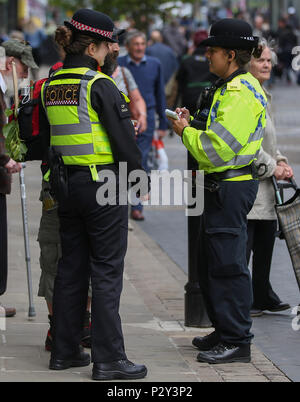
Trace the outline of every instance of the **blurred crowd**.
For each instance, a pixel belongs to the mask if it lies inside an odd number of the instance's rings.
[[[270,10],[265,8],[258,8],[247,11],[238,8],[232,9],[224,6],[208,8],[205,22],[196,20],[193,16],[175,17],[168,17],[164,19],[152,19],[144,32],[149,40],[148,45],[158,48],[157,43],[165,45],[175,54],[178,64],[169,63],[170,59],[159,57],[164,71],[164,78],[169,80],[173,77],[174,69],[178,70],[181,63],[187,56],[193,54],[199,43],[199,38],[203,37],[213,23],[222,18],[237,18],[245,20],[253,26],[255,35],[266,38],[276,53],[278,57],[272,76],[271,83],[278,79],[288,83],[300,82],[300,78],[292,68],[292,49],[299,44],[300,31],[299,18],[294,7],[289,7],[287,11],[279,17],[277,30],[272,29],[270,21],[271,19]],[[54,42],[54,36],[56,25],[53,20],[48,21],[44,27],[39,24],[34,16],[29,19],[20,21],[17,29],[9,33],[0,35],[0,43],[10,38],[25,40],[32,46],[34,58],[38,66],[49,66],[61,59],[60,52]],[[129,32],[137,29],[136,22],[131,16],[124,20],[115,22],[117,26]],[[126,50],[122,43],[125,39],[125,35],[119,38],[121,47],[120,55],[125,54]],[[154,51],[151,55],[157,57]]]

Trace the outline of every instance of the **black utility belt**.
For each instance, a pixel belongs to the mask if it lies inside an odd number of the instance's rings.
[[[84,172],[90,172],[90,168],[89,166],[73,165],[65,165],[65,166],[69,172],[83,171]],[[114,164],[105,164],[101,165],[95,165],[96,168],[98,172],[102,170],[111,170],[115,171],[118,169],[116,165]]]
[[[239,176],[246,175],[252,175],[253,179],[255,179],[258,177],[257,174],[257,170],[253,162],[251,165],[243,167],[244,168],[234,169],[229,169],[223,172],[218,172],[205,175],[205,179],[208,180],[221,181],[234,178]]]

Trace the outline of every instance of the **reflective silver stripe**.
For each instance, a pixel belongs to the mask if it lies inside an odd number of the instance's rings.
[[[265,128],[261,127],[251,136],[250,135],[249,141],[248,143],[260,140],[264,135]]]
[[[234,153],[238,153],[243,147],[233,135],[224,127],[218,122],[215,122],[211,124],[210,129],[215,133],[231,148]]]
[[[51,135],[55,136],[62,135],[73,135],[85,133],[91,133],[92,129],[88,111],[87,94],[87,89],[89,82],[89,80],[83,78],[89,77],[94,78],[97,74],[97,72],[92,70],[88,70],[85,75],[81,78],[80,83],[81,87],[80,88],[80,103],[77,108],[79,123],[72,124],[68,124],[56,125],[51,126]]]
[[[203,131],[200,136],[200,140],[202,144],[203,149],[211,163],[216,167],[227,166],[245,166],[251,163],[256,157],[259,151],[257,151],[255,155],[235,155],[230,161],[226,162],[220,157],[213,146],[211,141],[207,134]]]
[[[224,166],[225,164],[224,160],[221,159],[214,148],[210,139],[208,135],[204,132],[202,132],[199,138],[202,144],[203,149],[205,152],[208,158],[214,166],[218,167],[219,166]]]
[[[92,143],[88,144],[68,145],[55,145],[53,148],[63,156],[70,156],[89,155],[94,154],[94,148]]]
[[[257,153],[254,155],[236,155],[233,159],[228,162],[225,163],[224,166],[246,166],[250,164],[255,158],[257,154]]]

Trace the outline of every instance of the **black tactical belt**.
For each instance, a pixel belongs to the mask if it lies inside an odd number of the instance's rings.
[[[213,173],[205,175],[205,179],[217,181],[220,181],[233,178],[244,175],[252,175],[253,179],[255,179],[258,177],[257,174],[257,170],[254,164],[252,163],[251,165],[243,167],[244,168],[234,169],[229,169],[223,172]]]
[[[73,172],[77,171],[81,171],[90,172],[90,168],[89,166],[73,165],[65,165],[68,171]],[[103,170],[107,170],[106,169],[115,171],[117,168],[118,167],[114,164],[104,164],[102,165],[96,165],[97,172],[98,171]]]

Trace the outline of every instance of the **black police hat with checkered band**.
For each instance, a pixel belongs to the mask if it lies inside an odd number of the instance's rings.
[[[201,42],[201,46],[220,47],[228,49],[233,49],[252,50],[258,47],[259,38],[254,36],[251,26],[246,22],[242,20],[236,19],[227,18],[219,21],[213,24],[211,28],[209,38]]]
[[[64,23],[67,27],[76,32],[80,32],[96,38],[97,39],[101,38],[107,41],[114,43],[118,41],[113,37],[114,29],[114,24],[110,17],[103,13],[99,12],[89,9],[81,9],[76,11],[71,20],[72,21],[65,21]]]

